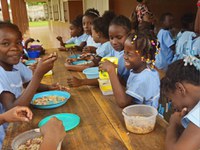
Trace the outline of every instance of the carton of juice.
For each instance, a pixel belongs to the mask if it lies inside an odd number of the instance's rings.
[[[108,60],[113,63],[117,65],[118,65],[118,58],[116,57],[105,57],[101,59],[101,63],[102,62],[106,60]],[[99,78],[104,80],[109,79],[109,76],[107,72],[105,71],[100,71],[99,74]],[[116,71],[117,73],[117,69],[116,67]]]

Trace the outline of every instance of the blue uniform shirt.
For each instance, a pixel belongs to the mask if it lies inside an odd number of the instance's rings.
[[[174,43],[171,33],[170,32],[170,31],[162,29],[161,29],[158,34],[157,36],[158,40],[160,43],[160,51],[156,57],[155,66],[159,69],[167,70],[169,64],[171,64],[173,57],[173,53],[170,47],[175,44]]]
[[[126,82],[128,79],[130,73],[130,69],[129,71],[125,66],[124,57],[123,58],[124,52],[124,50],[120,51],[117,51],[113,49],[111,53],[111,56],[119,58],[118,59],[118,75]]]
[[[100,43],[96,43],[93,39],[91,35],[89,35],[86,41],[87,45],[85,46],[92,46],[98,48],[101,44]]]
[[[192,47],[193,42],[193,38],[196,37],[196,33],[188,31],[183,31],[185,32],[179,32],[177,36],[176,48],[176,52],[173,59],[173,62],[180,59],[183,59],[184,55],[187,55],[188,51],[187,53],[188,49],[190,51]]]
[[[88,35],[84,33],[85,34],[80,35],[82,36],[77,37],[73,37],[66,41],[65,43],[68,44],[77,44],[75,45],[80,46],[81,43],[86,41],[89,36],[90,35]]]
[[[185,116],[182,118],[182,124],[184,128],[188,128],[186,127],[190,124],[188,123],[193,123],[195,125],[200,128],[200,100],[197,105]]]
[[[131,71],[127,82],[126,90],[126,94],[127,94],[134,98],[133,101],[138,104],[145,104],[150,105],[156,108],[158,107],[158,103],[160,95],[160,81],[158,72],[156,70],[152,70],[148,68],[139,73],[135,73]]]
[[[106,42],[102,44],[97,48],[96,53],[97,55],[103,58],[104,57],[111,57],[112,55],[112,51],[114,50],[113,47],[112,47],[110,42],[108,42],[110,41]]]
[[[11,71],[5,71],[0,65],[0,94],[5,91],[7,91],[13,93],[17,99],[20,95],[21,95],[23,86],[23,84],[28,82],[31,80],[32,76],[32,71],[24,65],[21,63],[18,64],[13,66],[13,70]],[[5,136],[5,132],[6,124],[0,126],[0,148],[1,150],[2,143]],[[5,112],[3,107],[1,103],[0,104],[0,113],[4,113]]]

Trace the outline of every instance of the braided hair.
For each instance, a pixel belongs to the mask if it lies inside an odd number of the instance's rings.
[[[200,86],[200,71],[193,65],[188,65],[186,66],[184,65],[185,63],[183,59],[180,59],[169,65],[168,69],[166,73],[166,75],[161,81],[161,88],[162,92],[166,95],[167,93],[175,91],[176,87],[177,86],[175,86],[177,82],[184,82],[182,81],[198,86]]]
[[[131,33],[128,37],[127,39],[131,41],[131,42],[135,47],[137,51],[136,52],[140,54],[142,60],[145,61],[146,61],[147,65],[149,65],[151,67],[155,66],[154,65],[155,59],[155,55],[158,53],[159,49],[159,43],[157,39],[153,36],[148,35],[150,34],[146,34],[139,32],[137,33]]]

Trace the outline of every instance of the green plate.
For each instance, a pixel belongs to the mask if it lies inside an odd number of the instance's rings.
[[[65,131],[68,131],[74,128],[79,125],[80,121],[80,117],[78,115],[69,113],[63,113],[59,114],[56,114],[46,117],[39,122],[38,126],[40,127],[47,123],[52,117],[56,117],[57,119],[61,120],[65,129]]]

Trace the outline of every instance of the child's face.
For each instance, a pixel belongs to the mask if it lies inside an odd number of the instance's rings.
[[[92,18],[87,16],[83,16],[83,28],[85,33],[91,35],[91,28],[93,19]]]
[[[171,91],[166,94],[170,101],[171,99],[172,103],[172,104],[175,110],[180,112],[182,109],[186,107],[189,112],[196,104],[194,100],[191,96],[191,91],[193,91],[193,87],[192,87],[193,85],[189,83],[183,83],[185,82],[181,83],[177,82],[176,84],[176,88],[175,91]]]
[[[79,35],[80,33],[80,29],[77,27],[71,24],[70,27],[70,33],[71,37],[75,37]]]
[[[0,29],[0,62],[1,66],[5,67],[7,66],[11,66],[19,63],[20,58],[22,54],[22,50],[23,50],[21,42],[22,42],[22,38],[20,36],[17,32],[10,28],[5,28],[7,27]]]
[[[122,51],[124,48],[124,44],[128,34],[126,30],[125,31],[124,27],[117,25],[110,25],[109,28],[109,34],[110,42],[113,48],[117,51]]]
[[[91,29],[92,29],[92,37],[94,41],[94,42],[99,43],[100,43],[100,37],[99,39],[100,35],[100,34],[94,30],[94,29],[93,25]]]
[[[163,23],[166,28],[172,28],[174,24],[174,20],[173,16],[166,16],[164,22]]]
[[[124,49],[124,53],[125,67],[130,70],[130,69],[134,69],[132,70],[136,71],[144,65],[144,63],[141,59],[141,57],[139,53],[140,52],[135,52],[138,50],[135,48],[135,44],[134,46],[128,38],[125,42]]]

